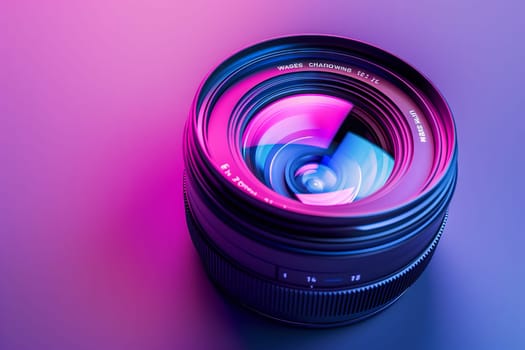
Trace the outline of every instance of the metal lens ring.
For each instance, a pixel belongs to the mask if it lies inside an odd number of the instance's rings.
[[[254,310],[285,322],[315,326],[328,326],[352,322],[375,313],[395,300],[422,272],[440,237],[457,177],[457,148],[454,121],[445,100],[426,78],[402,60],[368,44],[340,37],[308,35],[278,38],[249,47],[230,57],[209,74],[199,89],[185,131],[185,195],[188,224],[192,238],[212,279],[227,293]],[[353,307],[349,309],[290,309],[281,302],[305,292],[313,303],[337,303],[330,296]],[[359,303],[371,293],[377,293],[375,301],[364,306]],[[252,291],[258,288],[265,290],[261,295]]]

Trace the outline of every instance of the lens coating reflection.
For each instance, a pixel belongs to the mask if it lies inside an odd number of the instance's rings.
[[[242,152],[246,163],[259,180],[277,193],[309,205],[334,205],[350,203],[371,195],[383,186],[392,172],[394,161],[393,157],[384,149],[350,129],[345,129],[345,120],[356,117],[352,115],[353,103],[334,96],[315,94],[298,94],[282,98],[269,104],[252,117],[243,133]]]

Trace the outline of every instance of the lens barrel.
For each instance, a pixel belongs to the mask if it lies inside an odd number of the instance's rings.
[[[428,263],[442,234],[457,178],[457,145],[454,121],[444,98],[424,76],[402,60],[376,47],[347,38],[319,35],[303,35],[279,38],[256,44],[231,56],[208,75],[197,92],[184,133],[184,194],[187,223],[191,237],[210,279],[226,294],[243,305],[265,316],[288,323],[313,327],[328,327],[351,323],[368,317],[391,305],[420,275]]]

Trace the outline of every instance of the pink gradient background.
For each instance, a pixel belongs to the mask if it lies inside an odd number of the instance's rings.
[[[3,0],[0,4],[0,350],[123,349],[385,349],[521,349],[525,348],[523,228],[519,219],[524,211],[523,161],[525,50],[522,2],[438,1],[268,1],[255,3],[248,1],[28,1]],[[205,73],[234,51],[269,37],[304,32],[332,33],[371,42],[409,61],[431,78],[446,96],[456,117],[460,140],[460,179],[445,236],[428,270],[397,304],[377,317],[351,327],[320,331],[294,329],[270,323],[232,306],[217,293],[204,274],[185,228],[181,179],[182,171],[181,132],[194,94]]]

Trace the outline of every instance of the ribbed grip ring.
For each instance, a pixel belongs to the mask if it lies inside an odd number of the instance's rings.
[[[207,272],[216,285],[228,295],[249,308],[264,315],[287,323],[317,327],[331,327],[355,322],[373,315],[392,304],[420,275],[428,263],[442,234],[447,218],[446,214],[438,232],[430,245],[423,254],[404,269],[378,282],[357,288],[332,290],[308,289],[284,286],[276,282],[260,277],[252,272],[246,271],[221,253],[212,243],[208,242],[194,220],[184,192],[187,221],[191,237]]]

